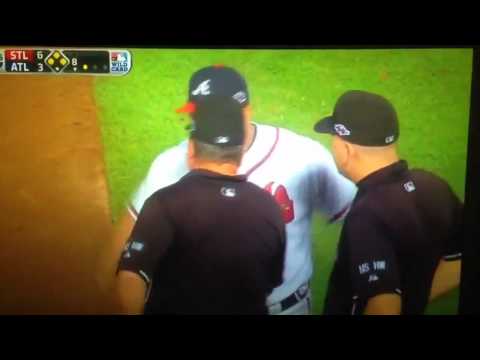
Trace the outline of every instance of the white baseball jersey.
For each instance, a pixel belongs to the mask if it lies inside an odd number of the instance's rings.
[[[247,175],[249,181],[263,188],[271,193],[281,207],[286,225],[287,242],[284,273],[284,283],[273,291],[267,301],[268,306],[277,303],[296,291],[302,285],[309,281],[312,275],[313,266],[312,258],[311,225],[313,210],[318,209],[330,220],[338,220],[345,215],[356,192],[356,186],[339,173],[331,155],[324,146],[306,137],[298,135],[288,130],[265,125],[256,124],[257,132],[253,143],[244,156],[238,173]],[[187,139],[176,146],[160,154],[154,161],[147,176],[133,197],[130,211],[135,218],[148,198],[159,189],[170,185],[176,182],[189,171],[187,164]]]

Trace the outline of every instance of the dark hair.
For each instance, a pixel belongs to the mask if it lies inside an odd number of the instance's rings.
[[[233,163],[239,165],[241,161],[243,153],[242,145],[236,146],[224,147],[208,144],[194,139],[190,139],[193,143],[195,153],[195,157],[197,158],[214,162],[224,162]]]

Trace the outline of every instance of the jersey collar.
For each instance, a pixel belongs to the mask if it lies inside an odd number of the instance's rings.
[[[256,135],[249,149],[245,152],[240,166],[238,172],[245,175],[249,174],[251,169],[256,167],[260,159],[262,159],[265,155],[269,153],[276,142],[276,128],[259,124],[255,122],[251,122],[256,126]]]
[[[197,176],[211,178],[215,179],[219,179],[236,182],[241,182],[246,181],[246,176],[242,175],[231,176],[218,173],[209,170],[203,169],[194,169],[185,175],[185,177]]]
[[[398,179],[400,175],[404,174],[408,169],[408,164],[406,160],[401,160],[386,167],[380,169],[370,174],[357,183],[357,185],[360,190],[364,190],[384,183],[388,183],[394,181]]]

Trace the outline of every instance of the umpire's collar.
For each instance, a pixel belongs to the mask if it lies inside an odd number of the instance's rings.
[[[365,190],[376,186],[381,184],[388,183],[395,181],[403,174],[408,170],[408,164],[406,160],[401,160],[390,165],[380,169],[370,174],[357,183],[359,190]]]
[[[232,176],[219,173],[204,169],[193,169],[188,173],[184,176],[187,177],[197,176],[211,178],[219,180],[224,180],[236,182],[241,182],[246,181],[246,176],[244,175],[238,175]]]

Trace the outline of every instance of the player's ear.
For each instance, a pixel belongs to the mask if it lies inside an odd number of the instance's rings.
[[[348,159],[355,157],[357,154],[357,150],[354,145],[350,144],[349,142],[345,141],[342,140],[343,145]]]
[[[248,123],[251,121],[252,115],[252,110],[251,105],[248,105],[243,108],[243,113],[245,121]]]

